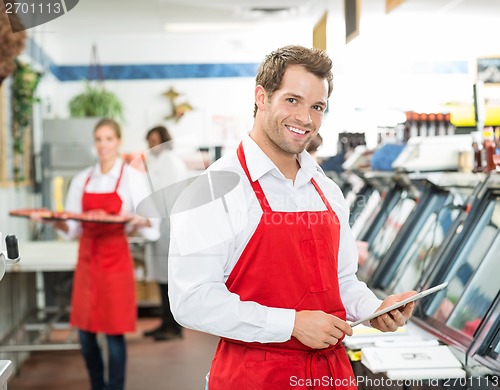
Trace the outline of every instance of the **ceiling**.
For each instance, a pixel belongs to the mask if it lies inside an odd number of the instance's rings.
[[[193,24],[198,24],[197,29],[209,28],[225,28],[239,24],[253,25],[267,21],[274,22],[313,18],[317,19],[325,10],[342,4],[342,0],[140,0],[80,0],[77,6],[65,16],[46,24],[44,31],[80,33],[96,32],[101,33],[164,33],[167,26],[177,29],[184,27],[183,32],[193,28]],[[404,3],[391,12],[391,17],[406,16],[416,17],[424,15],[473,16],[488,18],[494,16],[500,18],[500,0],[405,0]],[[365,17],[385,15],[385,0],[360,0],[362,22]]]

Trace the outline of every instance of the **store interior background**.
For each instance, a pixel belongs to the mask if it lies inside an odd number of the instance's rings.
[[[145,135],[148,128],[164,123],[179,141],[191,133],[198,144],[189,147],[223,146],[223,152],[235,146],[243,133],[252,127],[254,71],[265,55],[275,48],[289,44],[312,46],[314,26],[327,10],[327,49],[334,62],[334,89],[321,133],[325,141],[319,155],[328,156],[336,153],[338,132],[364,132],[369,147],[374,147],[377,139],[377,127],[394,125],[405,111],[442,112],[446,102],[458,102],[472,105],[477,58],[499,56],[498,25],[500,17],[500,2],[495,0],[407,0],[387,15],[384,0],[360,0],[360,35],[345,45],[344,0],[200,1],[148,0],[144,1],[82,0],[76,7],[62,17],[27,31],[30,42],[21,58],[45,73],[37,91],[40,102],[35,108],[33,134],[35,154],[40,151],[44,119],[69,118],[68,101],[83,90],[83,80],[60,80],[60,75],[91,64],[92,45],[97,46],[99,65],[117,65],[133,78],[105,77],[105,87],[119,97],[125,108],[122,152],[135,153],[146,149]],[[28,236],[27,221],[8,218],[7,210],[22,207],[33,207],[37,205],[30,188],[8,186],[0,189],[1,226],[15,232],[22,239]],[[186,101],[195,108],[177,121],[163,119],[171,114],[169,103],[164,94],[171,87],[180,93],[179,101]],[[173,78],[157,78],[150,70],[152,65],[179,66],[180,72]],[[500,101],[500,87],[485,87],[485,96],[492,105]],[[220,77],[219,69],[242,72],[240,77]],[[3,89],[8,101],[9,85],[7,80]],[[205,71],[199,64],[211,64]],[[5,121],[9,124],[8,109]]]
[[[47,68],[51,65],[57,67],[89,66],[92,46],[97,45],[100,64],[134,68],[132,72],[142,65],[146,79],[107,79],[105,87],[117,94],[125,106],[124,137],[123,151],[134,152],[144,145],[145,131],[160,122],[169,114],[169,104],[163,93],[173,86],[181,95],[178,100],[188,102],[195,108],[177,122],[165,122],[177,137],[194,131],[201,144],[235,143],[250,126],[252,118],[254,75],[239,77],[214,77],[208,72],[197,78],[192,77],[192,66],[202,64],[233,64],[236,70],[243,64],[256,67],[265,54],[277,47],[289,44],[312,45],[312,30],[324,11],[328,11],[327,32],[327,48],[335,63],[335,87],[330,103],[330,108],[321,133],[326,139],[322,153],[336,154],[336,134],[341,131],[366,132],[371,143],[377,126],[394,120],[387,110],[411,110],[426,112],[441,110],[444,103],[453,102],[472,103],[477,57],[498,56],[498,23],[500,16],[500,2],[491,0],[408,0],[387,15],[384,0],[360,0],[360,35],[349,44],[345,44],[343,0],[307,1],[188,1],[150,0],[138,2],[84,0],[64,16],[29,31],[39,50],[34,47],[27,56],[41,65],[46,75],[37,92],[41,100],[40,115],[44,118],[68,118],[68,101],[83,89],[82,81],[61,81]],[[185,74],[181,70],[177,79],[158,79],[148,72],[148,65],[172,65],[185,65]],[[284,8],[283,12],[251,12],[252,8]],[[226,120],[226,140],[218,139]],[[500,97],[495,88],[487,93]]]
[[[404,0],[390,13],[386,12],[386,0],[359,0],[360,10],[359,35],[346,45],[344,0],[80,0],[79,4],[64,16],[42,25],[28,30],[28,44],[20,58],[45,74],[35,93],[40,100],[34,107],[32,134],[35,157],[40,155],[43,139],[43,120],[69,118],[68,101],[83,90],[87,68],[92,60],[92,46],[97,47],[99,64],[107,71],[109,66],[116,66],[116,73],[105,73],[104,87],[117,95],[124,105],[122,152],[134,154],[147,149],[145,138],[147,130],[158,124],[165,124],[173,134],[177,146],[189,151],[221,145],[223,154],[236,146],[243,134],[251,129],[253,118],[255,71],[265,55],[278,47],[290,44],[313,45],[313,29],[327,11],[327,49],[334,62],[334,88],[321,132],[324,143],[317,156],[324,157],[337,154],[338,134],[342,132],[365,133],[368,148],[375,148],[379,129],[405,121],[404,112],[446,112],[446,103],[455,102],[473,108],[473,88],[477,78],[477,58],[500,57],[499,31],[500,19],[500,0]],[[24,243],[33,239],[34,224],[25,219],[9,217],[9,210],[41,206],[41,193],[28,183],[4,182],[0,181],[0,231],[17,235],[22,256]],[[189,103],[194,108],[177,121],[164,119],[173,113],[165,94],[171,87],[181,94],[177,101]],[[10,130],[11,121],[9,104],[11,80],[6,78],[0,91],[0,125]],[[500,84],[484,86],[484,94],[489,106],[500,107]],[[17,279],[3,290],[26,295],[25,284],[16,284]],[[0,317],[0,329],[8,329],[14,321],[10,314]],[[7,294],[0,294],[0,307],[8,307]],[[164,77],[162,72],[176,67],[173,77]],[[11,357],[0,352],[0,360]]]

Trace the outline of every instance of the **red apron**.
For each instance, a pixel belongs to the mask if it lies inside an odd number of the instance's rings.
[[[79,244],[78,260],[73,283],[70,323],[77,328],[94,333],[100,332],[112,335],[124,334],[135,330],[137,315],[133,262],[128,243],[124,224],[117,224],[82,222],[83,231]],[[119,214],[122,206],[122,200],[117,192],[125,164],[123,164],[114,192],[106,193],[90,193],[85,191],[91,177],[91,173],[85,184],[82,202],[82,212],[98,209],[104,210],[110,214]]]
[[[338,280],[338,256],[340,232],[339,220],[316,182],[310,179],[328,210],[313,212],[276,212],[272,210],[258,181],[252,183],[241,143],[237,151],[240,162],[252,186],[262,208],[263,214],[258,226],[226,282],[229,291],[239,295],[242,301],[254,301],[266,306],[302,310],[320,310],[346,320],[346,313],[340,296]],[[209,390],[225,390],[244,389],[261,390],[302,389],[357,389],[351,365],[341,342],[326,349],[317,350],[307,347],[293,337],[289,341],[282,343],[248,343],[224,338],[220,340],[213,360],[209,378]]]

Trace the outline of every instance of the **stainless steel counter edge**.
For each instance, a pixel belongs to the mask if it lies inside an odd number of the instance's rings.
[[[8,380],[12,374],[13,370],[12,366],[12,362],[9,360],[0,360],[0,390],[6,389]]]

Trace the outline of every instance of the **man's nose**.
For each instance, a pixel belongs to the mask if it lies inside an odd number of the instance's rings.
[[[310,125],[308,124],[312,123],[312,118],[310,114],[310,110],[308,108],[304,107],[298,109],[295,115],[295,119],[299,121],[303,124],[306,125]]]

